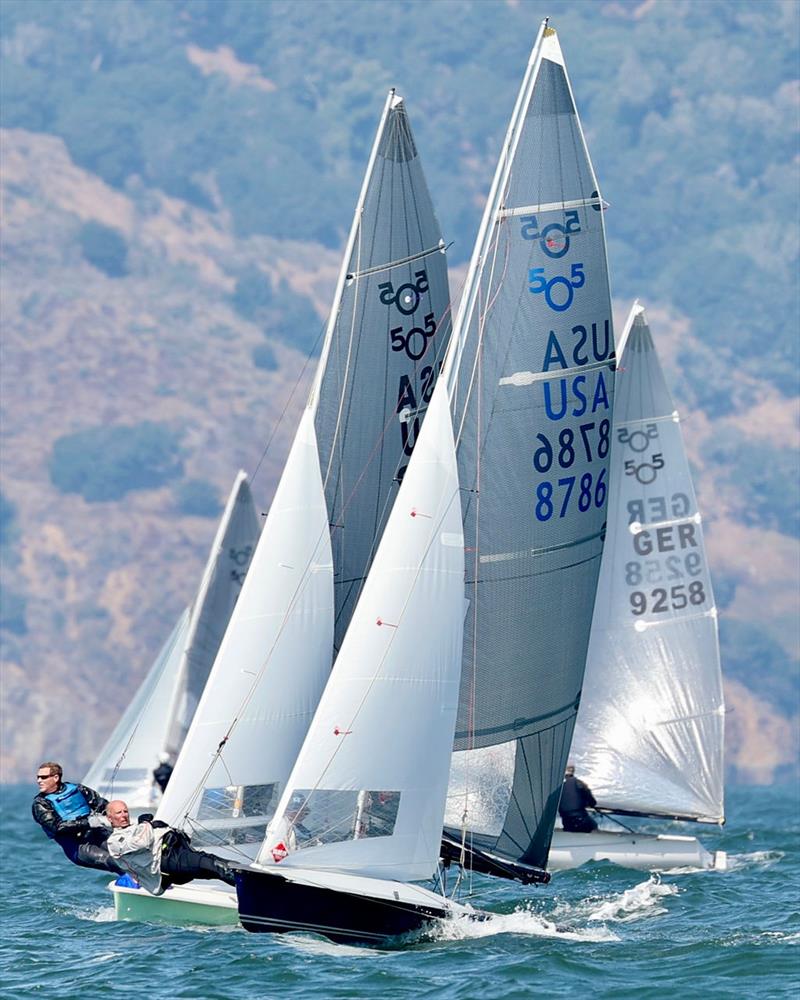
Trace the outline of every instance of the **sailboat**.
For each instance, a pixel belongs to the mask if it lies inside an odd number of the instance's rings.
[[[578,775],[589,784],[603,813],[719,824],[724,822],[723,765],[724,709],[716,611],[704,548],[701,521],[676,410],[663,376],[643,307],[637,301],[632,308],[623,335],[615,408],[610,483],[608,534],[604,553],[581,704],[571,755]],[[588,860],[607,859],[632,868],[725,867],[725,852],[708,852],[695,837],[647,834],[622,828],[582,833],[556,831],[549,860],[552,869],[574,867]]]
[[[322,698],[254,863],[236,870],[240,922],[248,931],[313,931],[334,939],[377,944],[471,912],[446,894],[439,864],[443,823],[448,820],[457,863],[546,882],[545,864],[579,698],[603,543],[615,365],[601,198],[589,158],[555,31],[545,22],[539,32],[510,124],[478,236],[447,357],[408,469]]]
[[[246,473],[238,471],[216,533],[195,600],[183,612],[135,695],[84,778],[83,783],[98,790],[103,797],[124,799],[134,813],[154,811],[161,798],[161,791],[152,778],[160,759],[174,761],[181,748],[247,572],[260,530],[260,525]]]
[[[386,100],[355,212],[315,379],[242,591],[156,817],[190,834],[193,845],[239,863],[255,860],[332,668],[424,421],[449,336],[449,293],[445,249],[402,98],[392,90]],[[114,885],[115,905],[119,916],[218,922],[236,918],[236,903],[227,886],[190,885],[150,898],[142,890]]]

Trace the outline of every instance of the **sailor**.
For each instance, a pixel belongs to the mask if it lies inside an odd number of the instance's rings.
[[[153,772],[153,778],[163,794],[170,778],[173,772],[173,767],[170,761],[169,753],[159,753],[159,766]]]
[[[587,833],[597,829],[597,822],[587,813],[587,808],[596,807],[596,801],[590,789],[586,783],[574,776],[575,769],[573,764],[568,764],[565,773],[559,805],[559,812],[562,822],[564,831]]]
[[[161,820],[153,820],[149,814],[140,816],[136,825],[131,824],[128,806],[121,799],[109,802],[106,811],[112,830],[108,840],[108,851],[146,890],[155,895],[160,895],[172,884],[182,885],[194,879],[219,879],[231,886],[235,885],[235,876],[227,862],[211,854],[192,849],[186,834],[170,827]]]
[[[63,781],[63,770],[59,763],[48,761],[39,765],[36,777],[40,791],[33,800],[32,813],[34,819],[49,837],[57,842],[69,859],[75,865],[120,873],[125,871],[110,856],[105,844],[110,832],[110,824],[104,813],[107,801],[94,790],[81,784]]]

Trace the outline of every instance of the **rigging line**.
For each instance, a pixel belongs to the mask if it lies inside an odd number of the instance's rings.
[[[315,353],[327,324],[327,319],[322,324],[311,348],[307,355],[300,372],[296,379],[288,398],[275,424],[259,459],[250,477],[250,483],[254,483],[263,462],[294,398],[296,391],[304,380],[306,371]]]
[[[341,469],[341,457],[343,446],[342,436],[340,430],[346,393],[341,391],[339,398],[328,461],[323,480],[323,487],[326,491],[334,460],[338,454],[339,460],[339,468]],[[344,385],[348,385],[356,317],[355,301],[358,295],[359,285],[355,282],[353,294],[354,304],[351,312],[350,329],[347,341],[347,351],[342,375],[342,381]],[[358,232],[356,248],[356,258],[360,262],[362,251],[363,227],[363,218],[364,206],[362,206],[358,226]],[[344,299],[344,288],[339,303],[339,317],[341,317],[341,310]],[[337,339],[337,349],[341,346]]]
[[[327,528],[327,525],[318,535],[310,557],[303,569],[279,627],[272,645],[266,654],[264,659],[227,730],[212,756],[209,764],[196,786],[184,801],[184,806],[177,812],[183,812],[185,819],[205,785],[206,781],[222,754],[222,750],[230,738],[242,714],[248,706],[260,684],[285,630],[295,611],[301,596],[310,578],[309,568],[314,561]],[[223,766],[227,767],[223,761]]]

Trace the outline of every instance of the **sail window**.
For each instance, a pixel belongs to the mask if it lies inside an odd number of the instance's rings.
[[[463,823],[475,834],[497,836],[501,833],[509,805],[514,775],[517,741],[513,740],[508,743],[456,752],[452,755],[450,777],[444,821],[445,826],[456,831],[461,829]]]
[[[357,839],[391,836],[394,831],[401,795],[400,791],[374,790],[355,791],[315,789],[311,790],[298,790],[293,793],[285,815],[290,825],[292,845],[295,850],[318,845]]]
[[[260,842],[264,837],[267,824],[272,817],[278,800],[278,783],[260,785],[234,785],[204,789],[196,820],[193,824],[193,843],[197,846],[206,845],[239,844]]]

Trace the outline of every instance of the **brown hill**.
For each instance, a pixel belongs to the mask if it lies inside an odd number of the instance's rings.
[[[258,238],[235,240],[226,214],[202,211],[134,184],[123,194],[72,165],[60,139],[13,130],[3,134],[2,405],[2,491],[17,511],[2,567],[4,587],[25,601],[24,623],[4,635],[2,673],[2,781],[28,780],[40,758],[62,759],[73,776],[80,776],[116,720],[196,586],[215,528],[214,518],[180,515],[172,486],[128,493],[119,501],[91,502],[54,489],[48,471],[54,442],[67,433],[100,425],[135,425],[146,419],[165,424],[181,435],[185,478],[208,480],[224,498],[239,466],[252,473],[283,409],[287,412],[254,484],[256,496],[266,510],[305,394],[304,356],[273,340],[277,371],[255,367],[251,352],[265,341],[264,332],[237,313],[230,303],[237,269],[259,266],[277,289],[281,281],[312,300],[322,318],[332,293],[338,256],[317,245]],[[757,620],[796,657],[798,541],[745,523],[735,482],[704,461],[705,447],[721,425],[696,412],[683,424],[692,459],[700,471],[698,487],[712,562],[731,571],[740,583],[728,614],[745,621]],[[741,780],[767,782],[798,758],[796,705],[781,712],[739,681],[727,684],[729,768]],[[736,399],[760,399],[756,409],[739,404],[723,425],[749,440],[797,446],[797,414],[768,387],[734,375]],[[90,220],[118,229],[128,242],[128,275],[110,278],[86,262],[79,246],[80,227]],[[702,364],[702,341],[684,319],[662,304],[647,303],[651,321],[669,372],[678,353],[691,349]]]

